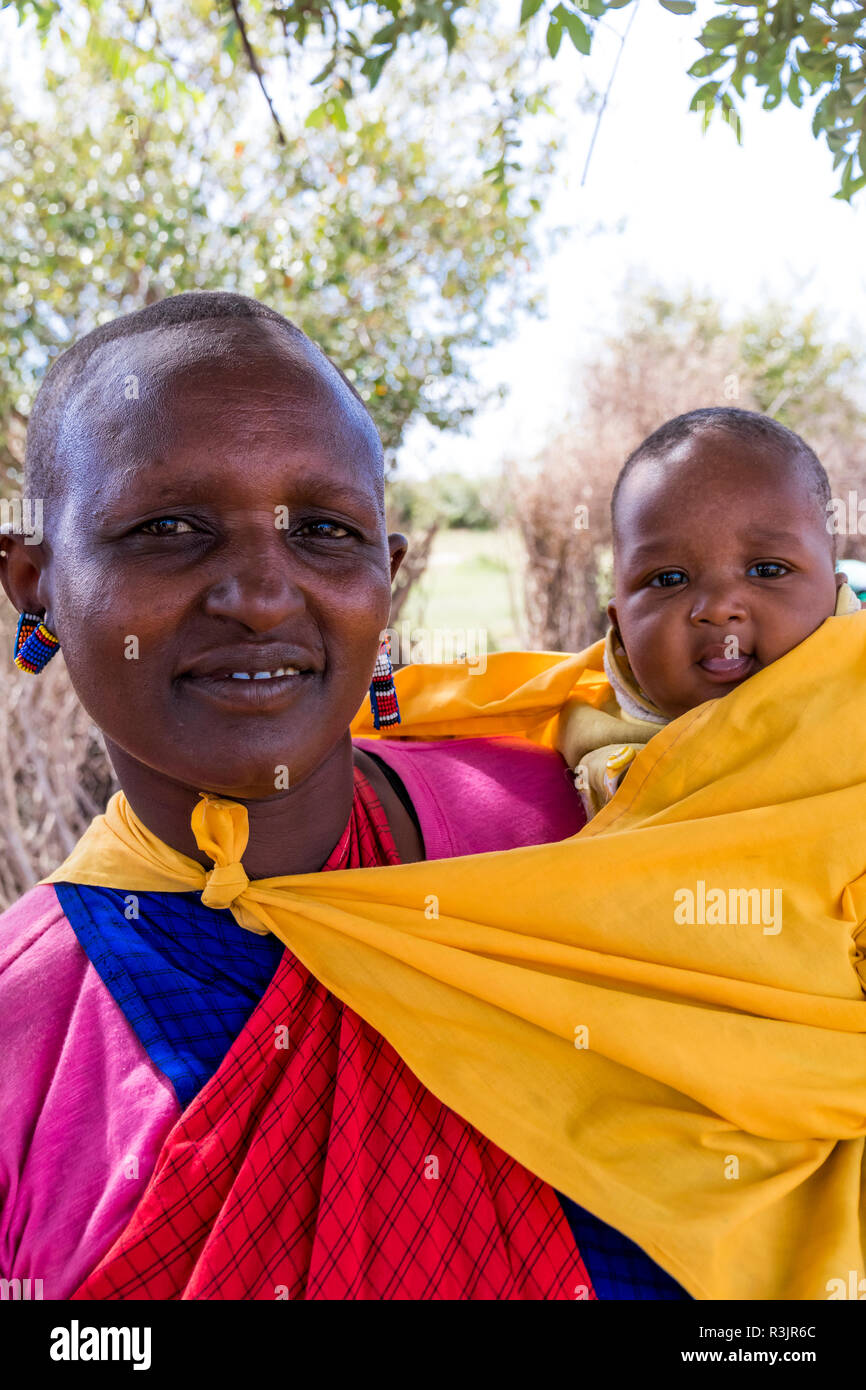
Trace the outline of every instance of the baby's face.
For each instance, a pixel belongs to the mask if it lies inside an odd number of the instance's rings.
[[[670,719],[699,704],[721,696],[799,644],[834,612],[841,577],[834,574],[833,548],[824,513],[806,475],[790,456],[767,454],[767,449],[721,431],[691,439],[663,461],[639,464],[624,485],[618,504],[615,549],[615,598],[607,612],[618,629],[638,685]]]

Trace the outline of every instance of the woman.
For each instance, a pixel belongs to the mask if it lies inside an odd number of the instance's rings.
[[[38,547],[8,537],[0,577],[18,612],[45,620],[21,625],[19,665],[37,672],[60,643],[77,696],[101,730],[122,790],[109,807],[108,826],[143,843],[152,836],[207,872],[205,892],[124,891],[59,871],[0,917],[0,1006],[4,1025],[1,1258],[3,1276],[42,1279],[45,1297],[478,1298],[677,1297],[679,1288],[636,1249],[564,1199],[432,1096],[387,1042],[253,920],[241,927],[229,904],[210,808],[245,806],[243,872],[251,880],[470,854],[563,839],[582,825],[582,810],[558,755],[514,739],[354,745],[348,729],[370,681],[405,538],[384,533],[382,445],[359,396],[322,353],[281,316],[239,295],[183,294],[97,329],[58,359],[37,397],[27,441],[27,494],[44,499],[45,537]],[[381,672],[374,687],[386,720],[393,696]],[[583,1262],[573,1231],[596,1253],[596,1275]]]

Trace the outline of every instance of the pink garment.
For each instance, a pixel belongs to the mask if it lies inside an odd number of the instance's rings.
[[[89,1272],[95,1260],[129,1218],[151,1173],[163,1138],[180,1113],[172,1086],[151,1062],[79,944],[51,885],[35,886],[0,917],[0,1118],[0,1277],[42,1280],[43,1298],[66,1298]]]
[[[51,885],[34,887],[0,917],[0,1261],[0,1277],[41,1280],[44,1299],[67,1299],[123,1230],[150,1177],[160,1146],[181,1112],[172,1086],[151,1061],[78,942]],[[507,738],[417,743],[365,740],[358,743],[386,761],[404,783],[418,815],[428,860],[561,840],[579,831],[585,819],[569,772],[558,755],[518,740]]]
[[[578,832],[586,821],[571,772],[557,753],[511,737],[422,742],[356,739],[356,745],[384,759],[404,784],[421,823],[427,859],[446,858],[558,841]]]

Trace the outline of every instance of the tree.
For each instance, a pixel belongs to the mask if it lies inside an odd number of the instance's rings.
[[[443,81],[417,58],[391,70],[377,95],[355,103],[344,124],[288,131],[286,145],[274,147],[259,131],[241,132],[245,111],[242,88],[213,81],[208,96],[170,108],[168,88],[154,85],[153,69],[138,66],[108,79],[89,50],[68,50],[48,67],[38,114],[24,114],[9,87],[0,88],[0,171],[6,192],[0,211],[0,450],[12,483],[20,480],[23,432],[30,404],[45,366],[64,346],[101,321],[180,290],[227,288],[254,295],[295,319],[345,370],[369,405],[392,460],[409,420],[421,415],[443,430],[460,424],[480,403],[467,352],[509,333],[519,313],[538,306],[533,276],[538,198],[551,171],[551,146],[542,147],[538,166],[506,208],[484,176],[497,144],[500,113],[490,101],[487,74],[493,71],[512,105],[543,100],[522,63],[481,34],[475,49],[487,66],[479,79],[466,61],[453,66]],[[201,64],[196,79],[205,86],[207,75]]]
[[[625,294],[620,327],[580,369],[581,399],[571,422],[547,447],[532,469],[509,467],[512,508],[527,554],[525,597],[529,644],[547,650],[577,650],[599,637],[607,627],[603,609],[611,596],[612,566],[609,502],[616,476],[630,451],[664,421],[689,410],[715,404],[762,411],[803,435],[826,466],[835,495],[844,499],[849,488],[862,488],[866,475],[866,412],[863,401],[864,357],[861,349],[835,341],[818,313],[796,316],[787,305],[770,302],[739,318],[726,318],[715,300],[690,295],[674,298],[657,289],[632,289]],[[846,536],[839,553],[846,558],[866,558],[866,536]]]
[[[866,11],[858,0],[717,0],[721,11],[705,22],[695,19],[696,0],[658,0],[662,7],[690,23],[705,52],[688,70],[699,84],[691,104],[707,123],[716,110],[739,132],[740,120],[736,98],[742,98],[748,80],[763,92],[763,107],[773,109],[788,101],[800,107],[805,97],[818,97],[812,133],[824,136],[840,174],[839,197],[848,200],[866,184],[866,88],[864,62]],[[273,60],[292,63],[300,52],[317,48],[322,60],[311,79],[323,91],[317,114],[338,123],[345,119],[345,105],[361,88],[375,88],[404,39],[410,46],[434,38],[449,55],[465,44],[481,6],[461,0],[339,0],[199,0],[190,7],[197,18],[199,43],[224,52],[231,64],[244,64],[254,74],[271,111],[278,140],[285,137],[268,88],[266,69]],[[157,13],[156,0],[145,0],[139,13],[122,4],[82,0],[89,43],[108,63],[144,63],[153,52],[176,82],[178,43],[169,17]],[[519,25],[543,26],[547,50],[555,58],[565,38],[583,55],[590,53],[595,30],[611,11],[638,5],[638,0],[520,0]],[[41,33],[68,32],[67,6],[56,0],[3,0],[2,8],[14,8],[21,18],[35,14]],[[506,146],[492,170],[504,193],[513,162]]]

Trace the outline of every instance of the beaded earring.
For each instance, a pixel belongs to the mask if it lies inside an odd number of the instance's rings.
[[[40,673],[48,662],[60,648],[59,638],[49,630],[44,621],[38,614],[22,613],[19,617],[15,638],[14,653],[14,663],[22,671],[36,675]]]
[[[374,727],[389,726],[400,722],[400,715],[390,656],[391,645],[389,636],[385,636],[381,642],[375,664],[370,689],[370,698]]]

